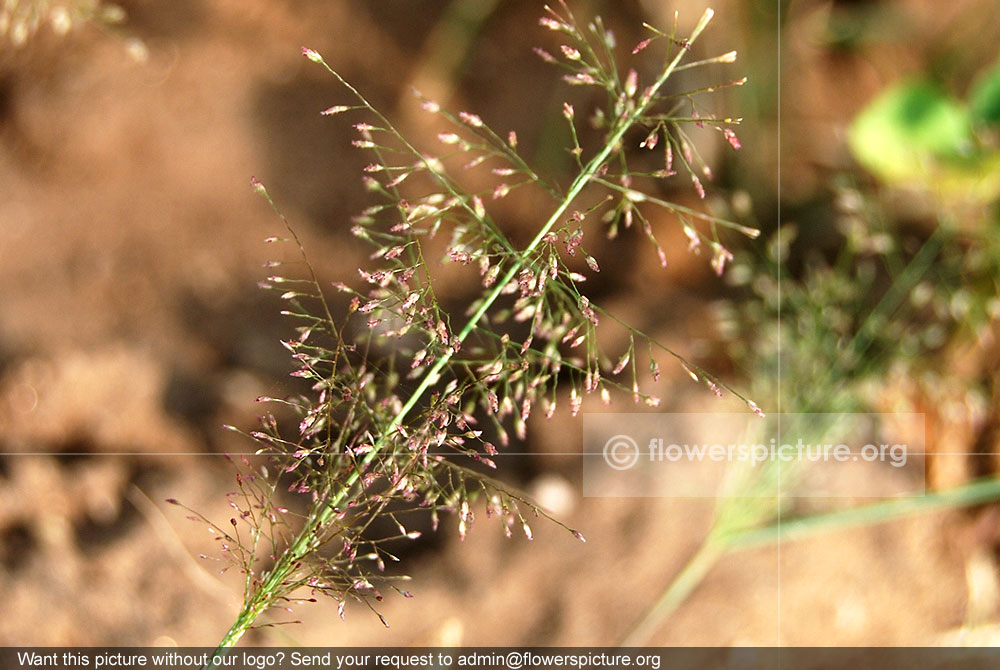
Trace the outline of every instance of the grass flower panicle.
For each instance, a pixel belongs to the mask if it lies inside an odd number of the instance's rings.
[[[441,512],[455,513],[460,538],[473,526],[475,500],[484,501],[487,517],[498,517],[505,533],[534,537],[528,520],[547,513],[487,474],[511,433],[522,439],[534,408],[549,418],[567,385],[569,412],[575,416],[590,393],[609,403],[610,392],[631,393],[635,401],[654,407],[661,401],[642,387],[640,364],[659,377],[657,352],[675,357],[688,373],[718,395],[725,388],[759,409],[715,377],[614,316],[584,292],[587,272],[600,273],[600,261],[586,249],[587,239],[602,230],[609,238],[636,224],[665,265],[667,259],[646,212],[659,207],[676,217],[695,252],[703,244],[712,249],[711,266],[721,275],[731,255],[719,234],[727,228],[754,238],[758,231],[658,197],[657,182],[685,170],[702,198],[705,190],[697,174],[710,175],[685,128],[691,124],[719,129],[734,150],[741,147],[731,128],[739,119],[720,119],[704,111],[698,99],[726,84],[673,93],[665,84],[680,70],[702,67],[712,70],[735,60],[735,53],[691,62],[692,46],[713,17],[708,9],[689,36],[647,27],[652,34],[629,52],[643,59],[663,58],[656,77],[649,81],[620,64],[616,41],[599,18],[583,26],[562,2],[547,8],[540,25],[558,33],[558,49],[535,49],[542,59],[564,70],[567,84],[601,87],[607,102],[592,116],[566,102],[562,108],[576,174],[567,187],[535,171],[519,152],[516,132],[497,133],[474,111],[449,112],[439,103],[421,97],[421,107],[449,127],[437,135],[439,154],[422,152],[312,48],[301,52],[341,83],[349,97],[320,114],[353,117],[356,147],[372,153],[363,184],[377,201],[353,219],[353,234],[374,246],[369,267],[359,268],[356,280],[333,285],[349,307],[338,317],[290,224],[285,242],[297,246],[305,276],[283,276],[281,262],[264,287],[278,291],[296,325],[296,335],[283,342],[309,390],[296,398],[267,399],[296,415],[297,425],[290,435],[270,413],[248,437],[257,442],[263,465],[243,459],[230,502],[235,516],[221,527],[209,524],[224,551],[246,573],[244,607],[219,648],[232,647],[266,610],[326,595],[336,600],[343,615],[346,601],[356,601],[372,607],[406,580],[385,566],[398,560],[396,547],[421,535],[408,520],[425,513],[436,530]],[[518,247],[504,231],[495,203],[526,188],[543,190],[551,199],[551,210],[528,244]],[[443,307],[433,263],[440,260],[470,274],[479,290],[462,314]],[[629,344],[626,351],[604,352],[596,333],[608,324],[625,329]],[[633,170],[634,153],[663,148],[663,167],[653,173]],[[304,509],[279,505],[279,488],[309,496]],[[591,118],[601,138],[593,147],[577,131],[583,118]],[[285,221],[262,183],[252,184]]]

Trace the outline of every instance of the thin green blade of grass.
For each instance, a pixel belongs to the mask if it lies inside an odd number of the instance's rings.
[[[914,497],[899,498],[878,503],[786,521],[763,528],[740,533],[722,540],[729,551],[742,550],[805,539],[824,533],[885,523],[922,514],[970,507],[1000,500],[1000,479],[986,478],[961,487]]]
[[[1000,479],[988,478],[950,490],[930,493],[923,496],[902,498],[788,521],[728,536],[710,535],[677,575],[647,614],[622,641],[622,646],[645,646],[652,635],[663,622],[679,608],[718,562],[730,554],[814,537],[827,533],[882,524],[924,514],[970,507],[1000,500]]]

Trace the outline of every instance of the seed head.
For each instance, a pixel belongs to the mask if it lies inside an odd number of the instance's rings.
[[[631,351],[626,351],[624,355],[620,358],[613,370],[612,374],[616,375],[621,373],[629,362],[631,357]]]
[[[634,55],[638,53],[648,47],[652,40],[650,37],[641,41],[633,48],[632,53]]]
[[[741,143],[733,130],[727,128],[723,130],[723,132],[725,137],[730,144],[735,150],[739,150],[741,147]]]
[[[463,122],[475,128],[480,128],[484,126],[482,119],[477,115],[465,112],[460,112],[459,117]]]
[[[692,175],[692,181],[694,185],[696,191],[700,198],[704,199],[706,196],[704,188],[701,182],[697,176]]]
[[[571,27],[566,24],[549,17],[542,17],[538,20],[540,25],[554,31],[569,31]]]
[[[634,70],[630,70],[626,78],[624,90],[628,98],[633,98],[637,92],[638,82],[638,73]]]
[[[546,51],[538,47],[534,47],[533,50],[541,59],[547,63],[556,63],[556,58]]]
[[[646,148],[652,150],[657,146],[659,138],[658,128],[650,132],[648,136],[640,144],[640,148]]]
[[[733,255],[724,247],[717,243],[713,243],[713,256],[711,264],[717,275],[721,276],[724,272],[725,264],[729,261],[733,260]]]
[[[577,416],[580,410],[582,403],[582,399],[575,387],[571,390],[570,401],[570,413],[573,417]]]
[[[571,85],[595,85],[597,82],[592,75],[585,73],[576,73],[578,74],[564,76],[564,80]]]
[[[577,61],[581,60],[581,55],[578,50],[567,45],[562,45],[561,48],[563,55],[569,60],[573,61]]]

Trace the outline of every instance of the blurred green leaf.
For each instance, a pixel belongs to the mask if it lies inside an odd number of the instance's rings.
[[[1000,60],[992,68],[981,75],[977,80],[970,94],[970,115],[974,123],[985,125],[1000,125]]]
[[[931,83],[924,81],[912,81],[898,84],[885,91],[866,107],[856,118],[849,131],[850,148],[860,163],[878,177],[890,182],[920,180],[933,176],[942,164],[965,162],[972,154],[973,137],[967,111]]]
[[[945,199],[989,202],[1000,196],[1000,152],[990,150],[973,131],[973,117],[983,123],[996,123],[1000,115],[1000,65],[985,75],[974,91],[973,113],[963,104],[952,99],[934,84],[923,80],[904,82],[892,86],[875,99],[857,116],[849,129],[848,138],[849,147],[860,164],[882,181],[890,185],[916,186]]]

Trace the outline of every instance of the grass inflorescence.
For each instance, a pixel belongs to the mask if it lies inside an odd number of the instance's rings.
[[[654,407],[661,401],[642,386],[644,367],[659,375],[658,355],[673,357],[717,396],[729,389],[758,414],[762,410],[715,377],[614,316],[586,294],[586,279],[602,269],[587,249],[587,237],[637,228],[665,265],[666,257],[647,212],[664,207],[683,228],[692,250],[708,248],[711,266],[721,275],[732,256],[720,232],[729,229],[755,238],[758,231],[664,199],[658,184],[679,174],[701,198],[710,172],[687,133],[692,125],[717,130],[734,150],[741,147],[734,129],[740,120],[707,113],[699,100],[712,91],[745,81],[723,77],[735,53],[695,61],[691,48],[714,15],[708,9],[689,36],[647,26],[650,36],[624,54],[626,59],[662,60],[653,79],[642,82],[636,68],[624,67],[616,40],[599,19],[582,26],[564,4],[547,10],[540,23],[559,37],[559,50],[536,50],[543,60],[562,67],[567,84],[600,89],[604,102],[594,113],[580,113],[568,102],[562,108],[575,175],[567,186],[536,172],[520,153],[516,131],[495,131],[474,111],[449,112],[438,102],[419,96],[419,104],[443,124],[436,152],[419,149],[312,48],[302,53],[342,84],[346,97],[321,113],[354,124],[356,147],[372,154],[362,182],[375,201],[353,220],[353,234],[372,244],[371,264],[333,287],[349,306],[337,313],[298,238],[261,182],[252,183],[286,223],[287,237],[269,239],[294,245],[301,260],[291,267],[278,262],[264,286],[279,292],[296,324],[295,336],[283,342],[310,390],[295,398],[268,399],[294,412],[299,425],[290,435],[270,413],[250,435],[266,460],[257,467],[246,461],[230,501],[237,515],[213,530],[246,576],[244,606],[219,648],[232,647],[266,610],[295,603],[295,593],[331,596],[342,610],[352,599],[375,609],[387,590],[409,595],[386,564],[397,560],[393,547],[420,534],[409,521],[413,514],[428,514],[435,529],[442,512],[455,514],[461,538],[472,525],[477,498],[507,533],[532,537],[531,522],[545,511],[487,474],[512,435],[523,439],[532,412],[551,415],[564,397],[575,416],[588,393],[607,400],[614,391]],[[497,200],[518,197],[523,188],[543,191],[552,204],[527,243],[517,247],[496,211]],[[463,310],[445,309],[432,264],[442,261],[463,266],[478,288]],[[723,80],[694,90],[674,91],[666,85],[677,72],[702,67]],[[605,321],[626,330],[626,350],[605,351],[596,334]],[[662,151],[662,166],[653,172],[630,167],[636,152]],[[291,511],[275,501],[285,487],[308,498],[303,511]]]

